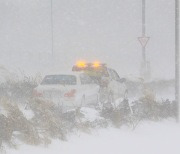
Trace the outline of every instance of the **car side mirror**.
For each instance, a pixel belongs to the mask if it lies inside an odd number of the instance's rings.
[[[122,83],[126,82],[126,79],[125,78],[121,78],[120,77],[119,82]]]

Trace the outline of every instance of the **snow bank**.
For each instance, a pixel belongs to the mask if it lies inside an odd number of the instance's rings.
[[[111,128],[94,131],[91,135],[85,134],[81,134],[78,136],[75,135],[70,137],[67,142],[59,141],[55,141],[48,147],[36,147],[24,145],[20,146],[20,149],[16,150],[12,150],[7,151],[7,154],[36,154],[40,153],[47,154],[122,154],[172,154],[180,154],[180,145],[179,147],[180,139],[180,125],[175,123],[174,121],[165,121],[160,123],[148,122],[144,122],[139,125],[136,130],[132,131],[126,127],[119,129]]]

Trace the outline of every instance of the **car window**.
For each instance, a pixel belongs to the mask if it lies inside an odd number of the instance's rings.
[[[93,84],[94,83],[93,79],[92,79],[87,75],[85,74],[81,74],[80,77],[81,84],[85,85],[86,84]]]
[[[76,76],[70,75],[49,75],[45,76],[45,77],[42,82],[41,85],[49,85],[53,84],[52,85],[56,84],[69,85],[76,85],[77,81]]]

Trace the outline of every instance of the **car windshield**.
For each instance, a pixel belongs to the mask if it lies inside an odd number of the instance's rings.
[[[56,84],[69,85],[76,85],[77,79],[76,81],[76,76],[70,75],[49,75],[45,76],[45,77],[42,82],[41,85],[52,85]]]

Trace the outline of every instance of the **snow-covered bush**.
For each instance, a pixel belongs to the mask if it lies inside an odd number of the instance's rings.
[[[33,112],[34,116],[29,120],[32,122],[33,126],[38,132],[41,138],[44,139],[46,143],[51,142],[49,141],[53,138],[64,139],[65,137],[65,131],[63,126],[63,122],[61,110],[55,106],[53,102],[41,100],[42,99],[31,99],[29,103],[29,109]]]
[[[21,80],[10,80],[0,84],[0,89],[0,145],[5,144],[15,147],[17,141],[32,145],[45,144],[50,144],[52,139],[58,139],[65,140],[68,133],[73,133],[77,131],[81,131],[85,132],[90,133],[92,129],[97,128],[107,127],[108,125],[112,125],[116,127],[121,127],[122,125],[126,125],[132,127],[133,129],[137,126],[139,121],[144,120],[159,120],[171,117],[175,117],[176,113],[175,103],[171,101],[167,100],[160,102],[156,100],[154,93],[148,89],[144,89],[143,96],[132,103],[127,100],[123,100],[119,105],[113,108],[112,104],[109,105],[101,111],[97,110],[96,108],[92,109],[88,108],[82,108],[79,110],[72,110],[66,113],[62,113],[61,108],[57,107],[54,103],[50,101],[46,101],[42,99],[34,99],[32,96],[33,90],[37,85],[38,82],[36,78],[25,77]]]
[[[33,126],[31,122],[24,116],[22,111],[19,108],[17,104],[6,98],[1,98],[0,102],[1,110],[1,121],[2,119],[1,128],[1,133],[4,132],[1,136],[1,143],[4,142],[8,143],[10,144],[15,142],[11,139],[15,139],[14,138],[18,139],[23,142],[30,144],[35,144],[35,145],[39,143],[39,140],[38,135]]]
[[[21,80],[8,80],[7,82],[1,83],[0,88],[0,97],[6,97],[14,101],[14,100],[19,103],[25,103],[28,99],[32,97],[32,92],[33,90],[37,85],[36,77],[35,79],[30,77],[25,77]]]

